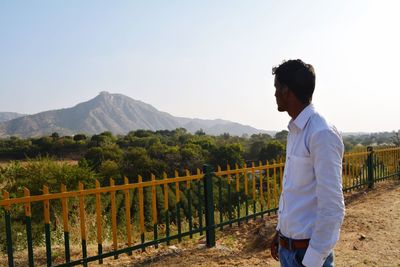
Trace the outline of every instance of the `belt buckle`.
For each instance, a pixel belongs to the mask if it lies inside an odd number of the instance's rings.
[[[292,241],[294,241],[290,238],[285,236],[279,232],[279,237],[285,241],[288,245],[288,249],[291,251],[295,250],[296,249],[292,246],[294,246]]]
[[[288,242],[289,248],[290,251],[294,250],[292,244],[293,246],[292,239],[290,238],[288,238]]]

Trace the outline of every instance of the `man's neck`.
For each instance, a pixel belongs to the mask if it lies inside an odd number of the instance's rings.
[[[291,120],[295,120],[300,113],[311,103],[305,104],[300,104],[300,103],[297,105],[291,106],[293,107],[289,110],[288,111],[289,116],[293,119]]]

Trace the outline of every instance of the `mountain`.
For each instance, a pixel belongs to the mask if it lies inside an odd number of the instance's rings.
[[[193,119],[180,117],[175,117],[165,112],[160,111],[148,104],[141,102],[120,94],[111,94],[107,92],[101,92],[98,96],[93,99],[70,108],[42,112],[37,114],[24,116],[8,121],[0,123],[0,137],[13,136],[28,137],[48,135],[56,131],[61,135],[73,135],[78,133],[97,134],[106,131],[110,131],[116,134],[125,134],[130,131],[139,129],[158,130],[171,130],[182,127],[193,133],[201,128],[208,134],[218,135],[227,132],[233,135],[251,134],[265,132],[246,125],[218,119],[212,120]]]
[[[11,120],[19,117],[26,116],[25,114],[21,114],[13,112],[0,112],[0,123],[3,122]]]

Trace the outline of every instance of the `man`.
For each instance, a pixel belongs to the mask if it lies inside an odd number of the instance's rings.
[[[315,76],[314,67],[298,59],[285,61],[280,66],[272,68],[272,72],[275,77],[275,96],[279,112],[287,112],[291,118],[288,126],[289,130],[286,152],[286,161],[279,206],[277,232],[271,244],[271,254],[276,260],[280,260],[281,266],[305,266],[310,267],[333,266],[333,248],[339,238],[340,229],[344,216],[344,203],[342,189],[342,161],[344,148],[341,136],[334,126],[330,125],[315,109],[311,102],[315,86]]]

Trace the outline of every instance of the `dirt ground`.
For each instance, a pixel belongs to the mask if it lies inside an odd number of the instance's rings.
[[[360,190],[345,194],[346,206],[346,214],[339,241],[335,249],[335,266],[400,266],[400,180],[377,183],[374,190]],[[135,251],[132,256],[122,255],[116,261],[112,258],[104,259],[104,265],[89,262],[89,266],[123,266],[130,267],[147,266],[151,267],[178,266],[273,266],[279,266],[278,262],[271,258],[269,247],[269,243],[275,231],[276,215],[272,215],[252,221],[231,227],[227,226],[221,231],[217,230],[216,247],[208,249],[205,246],[205,237],[203,236],[170,245],[163,244],[157,249],[150,247],[145,252]],[[16,255],[16,266],[26,266],[26,260]],[[0,266],[6,263],[6,257],[1,257]],[[38,265],[45,265],[44,258]],[[38,254],[45,255],[44,251]]]
[[[378,183],[373,190],[363,190],[346,194],[346,214],[339,241],[335,249],[335,257],[336,266],[400,266],[400,180]],[[142,253],[134,253],[131,257],[123,256],[118,260],[105,260],[105,266],[206,266],[279,266],[279,263],[272,259],[268,247],[271,238],[276,224],[276,216],[270,216],[238,226],[227,227],[222,231],[217,231],[217,244],[215,248],[205,249],[204,238],[200,238],[196,242],[190,241]]]

